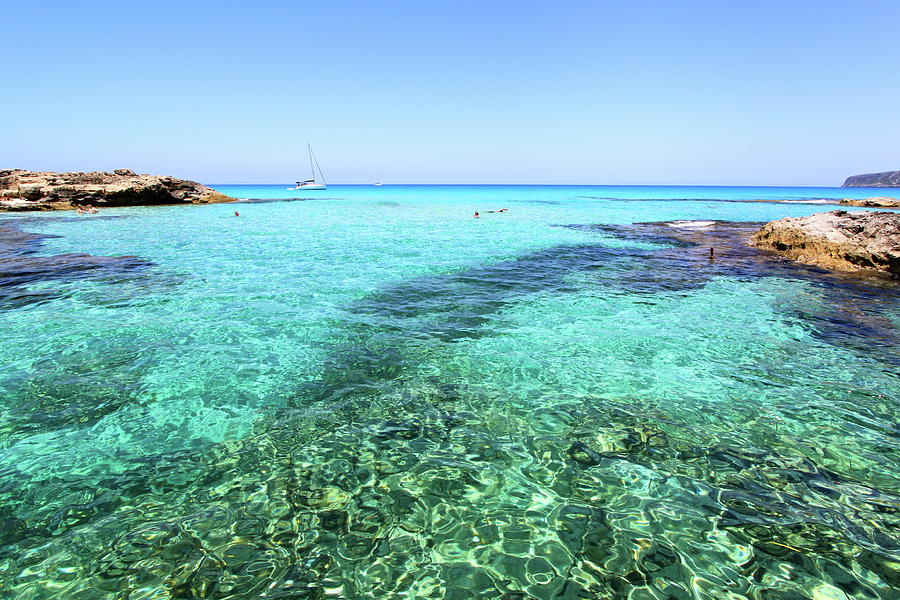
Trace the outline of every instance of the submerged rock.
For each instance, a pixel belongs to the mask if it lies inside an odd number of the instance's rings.
[[[71,209],[79,205],[91,204],[99,207],[180,204],[196,204],[234,201],[234,199],[194,181],[182,180],[167,176],[137,174],[127,169],[118,169],[114,172],[66,173],[36,172],[17,169],[0,170],[0,210],[22,211]]]
[[[844,205],[865,207],[888,208],[900,208],[900,199],[885,197],[871,197],[864,199],[841,199],[840,204]]]
[[[786,218],[768,223],[753,236],[753,242],[757,247],[778,252],[796,261],[838,270],[876,269],[900,278],[900,214],[888,212],[850,212],[838,210],[799,218]]]
[[[43,302],[57,297],[57,292],[50,288],[29,289],[35,284],[51,281],[70,281],[86,278],[100,278],[109,281],[131,279],[153,263],[135,256],[97,256],[81,253],[71,253],[48,255],[41,252],[44,239],[57,236],[22,231],[21,227],[33,222],[35,218],[0,219],[0,310],[19,307],[29,304]],[[78,217],[39,217],[43,223],[68,219],[74,220]],[[119,217],[99,216],[95,219],[115,219]]]

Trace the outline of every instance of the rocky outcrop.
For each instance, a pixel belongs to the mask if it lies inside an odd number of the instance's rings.
[[[838,210],[799,218],[786,218],[768,223],[753,236],[752,241],[759,248],[772,250],[799,262],[840,270],[878,269],[900,279],[900,213],[882,212],[850,212]]]
[[[113,172],[66,173],[36,172],[16,169],[0,170],[0,210],[48,210],[67,209],[82,205],[89,204],[99,207],[151,205],[194,204],[231,201],[236,200],[199,183],[165,176],[137,174],[127,169],[119,169]]]
[[[847,178],[842,187],[900,187],[900,171],[890,171],[886,172],[857,175]]]
[[[841,199],[840,204],[845,205],[863,207],[886,208],[900,208],[900,199],[885,197],[871,197],[864,199]]]

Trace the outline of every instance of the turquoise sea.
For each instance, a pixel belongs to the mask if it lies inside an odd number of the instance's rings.
[[[895,600],[900,597],[900,282],[879,277],[831,274],[756,253],[738,240],[757,222],[836,209],[829,199],[891,194],[891,190],[614,186],[334,186],[299,197],[287,185],[214,187],[247,202],[200,206],[105,209],[98,215],[8,213],[0,216],[0,595],[12,599],[286,599],[363,598]],[[738,224],[662,224],[695,219]]]

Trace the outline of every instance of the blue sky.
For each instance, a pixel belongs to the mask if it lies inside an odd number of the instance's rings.
[[[305,143],[311,141],[329,182],[369,182],[380,176],[386,182],[803,185],[839,185],[847,175],[900,168],[900,1],[875,2],[389,2],[294,2],[16,3],[5,8],[0,53],[4,58],[0,166],[44,170],[107,170],[123,167],[217,183],[288,182],[307,175]]]

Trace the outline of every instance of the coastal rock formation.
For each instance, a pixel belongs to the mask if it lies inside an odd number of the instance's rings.
[[[849,212],[840,210],[804,217],[782,219],[768,223],[753,236],[752,241],[759,248],[776,251],[796,261],[838,270],[876,269],[900,278],[900,213],[882,212]]]
[[[900,199],[885,197],[871,197],[864,199],[841,199],[840,204],[844,205],[864,207],[887,208],[900,208]]]
[[[847,178],[842,187],[900,187],[900,171],[890,171],[886,172],[856,175]]]
[[[16,211],[69,209],[79,205],[90,204],[100,207],[150,205],[193,204],[231,201],[236,200],[199,183],[166,176],[137,174],[127,169],[118,169],[112,173],[107,172],[69,173],[35,172],[17,169],[0,170],[0,210]]]

